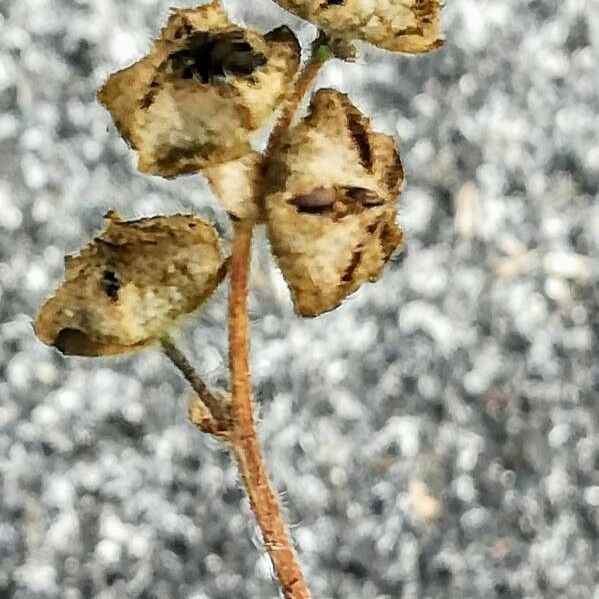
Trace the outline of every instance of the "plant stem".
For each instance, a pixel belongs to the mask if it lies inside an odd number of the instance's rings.
[[[313,41],[311,56],[308,62],[296,80],[294,86],[290,88],[283,106],[281,114],[271,133],[265,155],[267,159],[280,145],[284,136],[290,127],[294,116],[302,100],[318,74],[322,66],[328,59],[321,54],[320,49],[326,47],[327,40],[323,32],[319,32],[318,37]]]
[[[166,335],[161,339],[161,343],[164,353],[179,370],[195,392],[198,400],[203,408],[202,411],[207,419],[201,423],[202,428],[207,432],[220,436],[231,428],[231,417],[229,404],[216,396],[210,391],[181,350],[176,345],[173,339],[170,336]]]
[[[185,358],[168,338],[162,342],[165,352],[181,371],[195,390],[200,402],[200,415],[196,418],[190,413],[191,420],[206,432],[216,434],[229,445],[234,455],[249,497],[251,507],[259,526],[277,578],[286,599],[312,599],[302,573],[281,512],[277,497],[273,490],[258,439],[253,407],[249,357],[249,325],[247,301],[253,223],[250,219],[234,222],[233,248],[229,266],[230,282],[229,307],[229,354],[231,378],[231,404],[227,408],[230,418],[224,421],[213,408],[222,409],[221,402],[216,401]],[[272,132],[264,158],[264,167],[273,152],[279,148],[298,108],[304,96],[326,60],[326,53],[320,52],[326,44],[325,34],[320,34],[313,44],[311,58],[288,93],[281,115]],[[214,433],[215,422],[222,426]]]
[[[286,599],[310,599],[310,595],[282,517],[278,500],[272,488],[258,439],[253,409],[249,361],[248,315],[247,306],[248,280],[252,234],[251,223],[235,223],[230,275],[229,330],[230,340],[230,365],[232,381],[232,398],[233,432],[229,440],[250,500],[251,507],[259,525],[276,574]]]
[[[311,599],[310,593],[298,563],[297,557],[284,522],[279,504],[270,481],[258,439],[253,409],[249,357],[249,345],[247,297],[253,222],[235,222],[232,254],[230,266],[229,330],[233,428],[230,442],[257,521],[281,588],[286,599]],[[324,63],[319,48],[325,41],[322,33],[314,43],[310,60],[289,91],[280,116],[271,134],[265,155],[265,163],[280,146],[284,137],[303,98]]]
[[[248,334],[249,322],[247,306],[248,284],[252,235],[252,224],[242,221],[234,224],[234,232],[232,252],[229,268],[230,282],[229,313],[229,354],[233,402],[233,415],[236,427],[248,428],[254,426],[254,420],[251,408],[251,383],[249,357],[249,341]]]

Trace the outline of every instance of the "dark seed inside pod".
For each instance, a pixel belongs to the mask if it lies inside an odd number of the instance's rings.
[[[381,205],[385,202],[380,196],[373,191],[362,187],[347,187],[345,190],[346,196],[351,200],[362,203],[366,207],[372,207]]]
[[[104,291],[109,298],[114,301],[118,301],[118,293],[121,286],[117,276],[116,272],[111,270],[107,270],[103,272],[102,280],[102,284]]]
[[[322,214],[329,212],[334,203],[336,198],[336,190],[333,188],[318,188],[309,193],[298,195],[288,201],[288,203],[296,207],[299,213]]]
[[[168,63],[174,74],[183,79],[196,79],[203,83],[209,83],[216,77],[237,76],[245,77],[250,75],[258,68],[266,64],[266,58],[261,52],[255,51],[249,42],[247,42],[242,31],[223,32],[215,35],[201,31],[195,32],[185,39],[186,47],[173,53],[169,56]]]
[[[250,75],[258,68],[266,64],[266,58],[262,53],[255,51],[251,45],[243,38],[243,34],[236,32],[229,34],[223,34],[215,38],[210,54],[211,63],[215,71],[222,67],[223,74],[230,74],[236,76],[246,76]]]
[[[78,329],[70,328],[63,328],[58,334],[54,342],[54,346],[62,353],[66,355],[70,355],[87,356],[91,357],[99,355],[98,345],[92,341],[86,333]]]

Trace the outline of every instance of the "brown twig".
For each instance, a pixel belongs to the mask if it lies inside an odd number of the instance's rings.
[[[248,316],[247,305],[248,279],[252,233],[252,225],[242,222],[235,225],[230,275],[229,327],[230,349],[230,365],[232,381],[232,408],[234,428],[230,440],[250,501],[251,506],[263,535],[263,539],[272,561],[274,569],[286,599],[309,599],[310,595],[282,517],[279,504],[270,482],[257,436],[252,400],[249,360]]]
[[[324,63],[329,57],[328,52],[321,52],[326,49],[327,38],[323,32],[319,32],[317,37],[312,44],[312,50],[310,58],[308,62],[295,81],[294,86],[289,89],[288,93],[283,105],[282,111],[271,133],[265,154],[266,160],[279,147],[284,136],[291,126],[294,116],[302,100],[313,83],[321,68]]]
[[[178,369],[191,386],[196,395],[196,405],[192,405],[190,409],[190,419],[204,431],[220,437],[227,437],[232,428],[231,419],[231,409],[230,402],[223,397],[219,397],[206,386],[184,354],[177,346],[170,336],[166,335],[160,340],[164,353]]]
[[[253,409],[249,357],[249,344],[247,298],[253,222],[235,222],[230,272],[229,319],[230,365],[232,388],[232,403],[233,431],[229,439],[258,524],[280,585],[286,599],[310,599],[310,593],[298,563],[297,557],[284,522],[279,504],[270,481],[258,439]],[[311,58],[288,94],[281,114],[271,134],[265,155],[265,162],[278,149],[303,98],[326,59],[320,50],[326,41],[321,33],[313,45]]]
[[[215,399],[171,340],[167,338],[162,342],[165,352],[181,371],[194,389],[199,399],[190,411],[190,419],[204,431],[215,434],[228,443],[236,459],[250,502],[251,507],[259,526],[277,578],[286,599],[312,599],[298,562],[296,554],[287,531],[278,500],[273,490],[259,443],[253,409],[249,357],[249,324],[247,303],[253,222],[241,220],[234,223],[233,247],[229,265],[230,283],[229,306],[229,352],[232,392],[231,403],[226,402],[227,414],[222,418],[223,403]],[[327,58],[327,54],[322,52],[327,40],[321,33],[313,44],[311,58],[288,94],[280,117],[272,132],[264,157],[265,163],[281,143],[304,96]],[[222,426],[217,432],[213,430],[215,423]]]
[[[310,594],[298,564],[295,552],[286,529],[277,498],[272,488],[258,440],[252,402],[249,356],[248,317],[247,303],[249,266],[252,235],[252,224],[247,222],[235,223],[230,272],[229,332],[230,346],[230,364],[232,384],[232,400],[220,398],[206,386],[189,361],[170,336],[162,337],[161,342],[164,353],[179,370],[195,392],[195,397],[190,407],[189,419],[204,432],[214,435],[227,443],[234,454],[256,518],[278,579],[286,599],[310,599]]]

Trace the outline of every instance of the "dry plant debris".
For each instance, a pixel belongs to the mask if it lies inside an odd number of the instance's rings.
[[[41,340],[66,354],[92,356],[120,354],[135,351],[157,341],[182,317],[197,309],[214,290],[225,274],[226,269],[217,234],[213,227],[196,216],[182,215],[148,218],[132,221],[121,221],[115,213],[109,213],[107,228],[76,255],[65,257],[65,281],[40,309],[34,329]]]
[[[67,257],[65,283],[43,304],[34,326],[39,339],[70,355],[102,356],[133,352],[156,342],[193,388],[189,419],[201,430],[222,440],[234,455],[282,592],[287,599],[311,598],[264,462],[257,433],[250,377],[248,291],[253,226],[265,221],[272,248],[289,286],[297,314],[312,317],[334,309],[365,282],[377,280],[404,237],[395,218],[404,173],[393,136],[374,132],[369,121],[342,92],[322,88],[313,95],[308,116],[292,127],[294,115],[324,63],[333,56],[351,61],[357,51],[353,40],[365,40],[383,48],[406,52],[425,52],[439,46],[438,1],[329,0],[323,4],[285,0],[279,3],[320,26],[307,63],[296,78],[302,49],[292,31],[283,25],[265,34],[232,23],[218,0],[199,7],[174,11],[147,57],[111,75],[96,97],[108,109],[123,138],[137,151],[139,171],[169,178],[202,171],[234,223],[231,260],[224,259],[214,227],[193,215],[158,216],[126,222],[109,212],[107,228],[76,256]],[[230,273],[228,322],[231,392],[209,389],[169,333],[181,318],[198,308],[222,280],[228,266]],[[283,106],[263,154],[251,147],[251,134],[270,118],[279,104]]]

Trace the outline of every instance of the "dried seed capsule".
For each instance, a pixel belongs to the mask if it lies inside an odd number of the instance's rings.
[[[35,323],[36,334],[45,343],[56,347],[65,354],[90,356],[111,355],[135,351],[158,340],[179,318],[195,310],[214,290],[224,275],[226,262],[221,253],[218,236],[213,227],[196,216],[186,215],[146,218],[133,221],[121,221],[115,213],[109,213],[107,228],[78,254],[65,257],[65,281],[41,308]]]
[[[169,178],[240,158],[250,151],[249,135],[264,123],[283,96],[299,65],[300,46],[289,28],[279,28],[264,36],[254,29],[245,29],[231,23],[219,1],[215,0],[211,4],[173,12],[149,54],[138,62],[112,75],[98,93],[98,99],[110,112],[122,136],[138,153],[138,167],[140,171]]]
[[[323,29],[333,39],[348,41],[361,40],[387,50],[408,53],[424,53],[439,47],[444,42],[440,32],[439,14],[441,2],[435,0],[274,0],[281,6]]]
[[[282,139],[281,151],[271,159],[265,178],[266,189],[265,204],[268,231],[274,253],[291,290],[296,311],[303,316],[313,316],[335,308],[364,282],[378,279],[386,262],[402,241],[402,233],[394,221],[399,191],[403,178],[401,163],[391,136],[373,132],[367,119],[352,105],[347,96],[333,90],[321,89],[314,95],[308,116]]]

